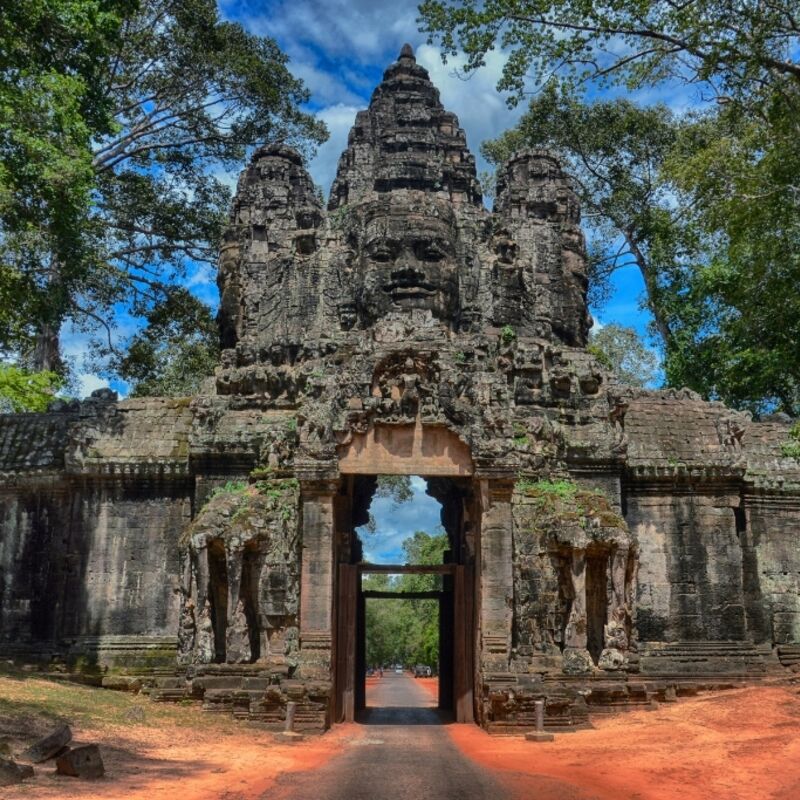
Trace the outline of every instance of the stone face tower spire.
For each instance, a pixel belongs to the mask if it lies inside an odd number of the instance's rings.
[[[408,189],[447,194],[452,202],[464,202],[481,205],[480,189],[476,178],[475,159],[467,148],[465,135],[455,115],[445,110],[426,70],[417,64],[410,45],[405,44],[398,59],[387,69],[379,86],[375,89],[368,109],[358,113],[348,140],[348,147],[342,155],[330,196],[329,210],[361,200],[372,191],[382,193],[400,189]]]

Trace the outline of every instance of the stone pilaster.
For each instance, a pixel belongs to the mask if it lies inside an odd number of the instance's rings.
[[[302,481],[301,486],[302,528],[302,563],[300,609],[301,676],[321,680],[331,680],[332,618],[334,582],[334,542],[335,530],[334,499],[338,486],[337,481]]]
[[[591,657],[587,649],[587,611],[586,588],[586,551],[581,549],[576,549],[571,552],[570,575],[573,597],[564,637],[563,670],[570,674],[581,674],[593,671],[594,665]]]
[[[513,482],[509,480],[495,480],[481,479],[480,492],[482,508],[480,558],[480,587],[481,597],[480,628],[481,666],[484,673],[508,672],[513,618],[513,547],[511,498],[513,490]]]

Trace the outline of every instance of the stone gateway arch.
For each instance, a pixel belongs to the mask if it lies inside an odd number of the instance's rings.
[[[208,707],[280,725],[292,700],[298,727],[319,730],[352,716],[363,701],[360,574],[366,569],[355,528],[364,523],[379,474],[420,474],[439,503],[449,544],[442,580],[442,706],[493,731],[534,727],[534,701],[544,699],[549,728],[585,725],[592,710],[671,699],[677,693],[783,674],[800,659],[800,462],[782,454],[791,421],[778,417],[759,422],[685,390],[651,391],[622,386],[587,350],[586,264],[578,200],[556,158],[544,151],[518,152],[500,171],[493,212],[486,211],[463,131],[406,45],[354,123],[325,208],[298,154],[285,146],[262,147],[242,172],[219,259],[221,363],[201,394],[189,399],[126,399],[101,390],[84,402],[55,404],[49,412],[0,417],[0,646],[5,654],[49,669],[74,670],[110,686],[142,685],[157,700],[197,698]]]

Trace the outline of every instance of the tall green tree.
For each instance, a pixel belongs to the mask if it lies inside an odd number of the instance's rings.
[[[215,0],[143,0],[124,19],[112,46],[95,57],[98,65],[87,82],[110,124],[92,131],[88,148],[80,151],[83,178],[91,199],[87,214],[69,232],[85,251],[68,258],[49,258],[47,243],[42,254],[18,238],[9,250],[14,274],[29,282],[36,273],[47,301],[47,315],[34,315],[31,363],[38,368],[58,363],[58,332],[66,319],[103,335],[109,349],[114,349],[113,320],[115,309],[122,307],[135,315],[147,314],[157,305],[169,301],[171,289],[192,269],[215,264],[219,238],[231,193],[218,176],[223,170],[240,166],[249,147],[277,140],[308,148],[326,137],[324,127],[299,107],[308,97],[303,84],[289,73],[287,58],[272,39],[250,35],[239,25],[220,20]],[[23,36],[42,35],[22,27]]]
[[[393,663],[438,665],[439,653],[439,603],[434,600],[369,599],[366,606],[366,651],[368,664],[382,664]],[[442,534],[432,535],[418,530],[403,542],[406,564],[441,564],[448,545],[447,535]],[[435,591],[441,589],[441,577],[434,575],[404,575],[399,576],[371,575],[364,579],[363,588],[382,591],[405,592]]]
[[[701,84],[730,99],[750,107],[765,87],[774,87],[800,80],[798,45],[800,38],[800,18],[793,0],[698,0],[694,2],[619,0],[425,0],[420,4],[421,24],[432,40],[440,40],[447,55],[465,52],[467,72],[485,64],[486,53],[498,46],[509,52],[499,87],[520,96],[529,84],[544,86],[554,74],[569,83],[589,81],[614,82],[632,88],[659,83],[668,78]]]
[[[15,365],[0,363],[0,413],[32,412],[45,411],[53,400],[55,393],[62,385],[62,379],[54,372],[44,372],[32,373]]]
[[[697,116],[684,130],[665,166],[665,175],[694,199],[697,220],[710,242],[704,262],[692,272],[683,292],[675,295],[671,314],[674,344],[664,365],[669,383],[686,385],[757,414],[777,409],[800,417],[800,183],[800,114],[793,113],[782,95],[770,108],[768,118],[744,112],[736,105],[724,105],[721,111]],[[793,90],[800,98],[800,85]]]
[[[121,355],[112,355],[108,370],[112,374],[116,374],[129,383],[131,396],[189,396],[197,393],[204,378],[211,376],[219,361],[219,340],[216,320],[209,307],[182,288],[171,288],[164,302],[156,305],[145,315],[146,325],[133,335]]]
[[[548,137],[552,146],[569,155],[579,181],[589,172],[599,182],[610,178],[609,191],[583,182],[585,198],[626,198],[632,178],[642,213],[622,203],[630,218],[644,223],[638,231],[649,245],[636,265],[650,259],[650,282],[644,270],[648,304],[665,347],[665,374],[670,385],[688,385],[708,396],[759,412],[777,409],[800,414],[800,349],[796,345],[800,331],[798,240],[800,196],[796,177],[800,169],[800,26],[794,2],[672,2],[581,3],[574,0],[426,0],[420,7],[422,21],[432,39],[440,39],[448,56],[464,50],[469,71],[483,64],[488,51],[499,46],[509,53],[499,87],[513,91],[512,102],[518,101],[530,86],[544,91],[523,120],[533,145]],[[629,142],[623,137],[621,165],[609,148],[611,169],[605,159],[588,165],[558,119],[579,123],[603,106],[572,100],[581,89],[615,85],[629,90],[658,85],[667,80],[693,86],[700,107],[664,128],[668,138],[660,149],[647,142],[647,125],[641,138],[648,180],[661,194],[647,193],[623,156]],[[590,204],[589,209],[622,234],[616,204]],[[545,109],[545,122],[536,124],[533,108]],[[607,241],[597,254],[615,259]],[[634,111],[645,119],[654,109]],[[548,110],[548,93],[557,110]]]
[[[91,149],[92,143],[114,131],[113,109],[102,82],[107,58],[119,46],[122,19],[137,6],[127,0],[22,0],[0,5],[0,350],[5,356],[24,354],[38,368],[49,369],[61,366],[48,343],[57,335],[64,300],[59,293],[73,291],[93,254],[86,233],[95,183]],[[60,277],[57,287],[52,279],[57,273]]]
[[[648,348],[635,329],[610,322],[598,330],[591,330],[588,348],[609,369],[613,370],[623,383],[633,386],[646,387],[655,383],[659,364],[658,356],[652,349]]]

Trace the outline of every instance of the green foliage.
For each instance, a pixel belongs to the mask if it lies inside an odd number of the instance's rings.
[[[227,481],[224,485],[215,487],[212,491],[209,497],[209,500],[213,499],[221,495],[231,495],[242,494],[248,490],[249,484],[242,481]]]
[[[375,497],[391,498],[396,505],[410,501],[413,497],[413,492],[411,487],[410,476],[406,475],[379,475],[377,478],[377,487],[375,493]]]
[[[787,457],[791,457],[800,460],[800,422],[796,422],[789,431],[789,439],[781,445],[782,454]]]
[[[467,55],[466,72],[484,65],[487,52],[500,47],[509,54],[498,88],[522,95],[528,81],[540,86],[556,74],[567,86],[591,80],[598,84],[616,83],[629,89],[656,84],[670,78],[696,83],[710,83],[736,101],[747,97],[765,86],[789,79],[800,80],[800,66],[797,62],[798,29],[794,3],[784,0],[767,3],[748,2],[644,3],[639,0],[601,0],[589,3],[581,0],[543,0],[534,3],[515,0],[424,0],[420,6],[421,22],[431,41],[440,40],[445,54],[455,56],[459,50]]]
[[[83,290],[82,277],[94,257],[89,221],[94,183],[91,142],[114,130],[113,111],[101,87],[105,60],[117,45],[123,14],[130,3],[116,0],[17,0],[0,5],[0,350],[20,356],[37,369],[60,369],[63,365],[45,346],[36,354],[37,336],[44,330],[58,331],[65,293]]]
[[[253,482],[230,481],[213,489],[206,504],[212,503],[218,498],[233,498],[231,521],[243,524],[252,513],[276,512],[283,522],[290,522],[295,519],[298,511],[299,483],[295,478],[283,478],[270,477]],[[191,535],[191,525],[183,536]]]
[[[240,25],[220,20],[216,0],[105,0],[25,0],[4,5],[0,22],[0,51],[12,54],[1,59],[0,107],[17,109],[0,117],[0,300],[0,348],[28,354],[32,364],[58,366],[58,333],[65,320],[103,336],[107,353],[114,354],[112,320],[121,307],[133,316],[145,316],[164,303],[189,270],[213,269],[231,193],[216,175],[226,168],[239,167],[249,147],[279,140],[307,148],[326,137],[324,126],[299,107],[309,98],[304,86],[287,70],[287,58],[272,39],[250,35]],[[202,327],[204,310],[183,302],[184,325]],[[148,383],[186,384],[186,373],[174,378],[136,376],[149,394]]]
[[[34,412],[45,411],[54,398],[55,393],[63,384],[62,378],[54,372],[40,372],[36,373],[25,370],[15,365],[0,363],[0,413]]]
[[[172,288],[164,300],[146,314],[147,326],[131,338],[124,356],[112,358],[110,369],[131,384],[131,396],[188,396],[198,393],[202,379],[213,373],[219,357],[218,330],[210,309],[184,289]]]
[[[500,335],[501,341],[506,345],[510,345],[514,341],[516,337],[516,333],[514,329],[511,325],[505,325],[501,330]]]
[[[743,113],[738,105],[727,105],[713,114],[696,115],[682,133],[664,171],[685,191],[691,191],[698,223],[704,228],[712,244],[703,266],[693,272],[672,308],[676,345],[667,356],[667,379],[674,385],[683,384],[757,414],[777,409],[796,417],[800,412],[800,304],[800,198],[795,181],[800,168],[800,81],[764,99],[758,114]]]
[[[614,371],[621,381],[629,385],[642,387],[650,385],[655,381],[658,364],[658,358],[655,352],[646,346],[634,329],[615,324],[608,324],[596,331],[591,332],[589,349],[605,367]]]
[[[439,656],[439,635],[438,602],[434,600],[410,600],[368,599],[366,605],[366,641],[367,663],[376,665],[394,663],[412,664],[421,663],[437,668]],[[368,590],[407,592],[433,591],[441,589],[441,578],[434,575],[409,575],[393,576],[380,574],[364,576],[361,588]],[[444,552],[450,547],[445,534],[433,535],[419,531],[403,543],[407,564],[442,564]]]
[[[542,480],[532,481],[528,479],[522,478],[515,483],[515,490],[521,494],[550,496],[565,499],[573,499],[580,488],[575,482],[564,480]]]
[[[583,487],[569,480],[540,480],[534,481],[522,478],[515,485],[516,492],[532,499],[537,507],[538,519],[535,524],[540,525],[542,530],[560,522],[577,524],[586,529],[592,519],[599,521],[602,526],[626,529],[626,522],[612,507],[606,494],[599,489]]]

